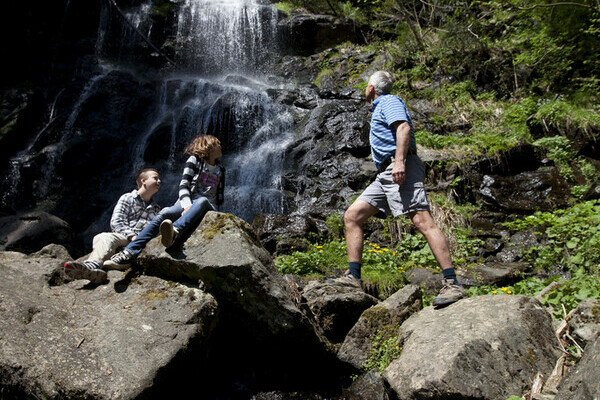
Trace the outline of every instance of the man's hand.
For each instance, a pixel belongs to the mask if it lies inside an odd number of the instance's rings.
[[[137,235],[132,235],[134,236],[129,237],[129,241],[131,242],[137,238]]]
[[[396,184],[400,185],[405,181],[406,175],[405,164],[404,160],[400,160],[396,159],[394,161],[394,166],[392,170],[392,176],[393,180]]]
[[[191,207],[191,205],[188,206],[184,209],[183,210],[181,215],[183,216]]]

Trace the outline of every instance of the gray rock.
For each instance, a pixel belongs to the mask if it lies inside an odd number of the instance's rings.
[[[588,342],[593,342],[600,333],[600,301],[595,299],[584,299],[575,309],[569,322],[569,327],[573,337],[581,347],[586,347]]]
[[[434,274],[430,271],[424,268],[413,268],[407,271],[406,275],[411,285],[415,285],[419,286],[423,289],[426,294],[432,295],[436,293],[441,289],[442,285],[442,279],[440,274]]]
[[[346,337],[342,345],[338,351],[338,357],[343,360],[351,364],[360,370],[369,357],[372,349],[372,340],[373,336],[379,333],[386,333],[394,336],[403,322],[414,313],[422,309],[421,291],[418,286],[412,285],[408,285],[394,294],[384,301],[364,311],[357,322],[352,328]]]
[[[376,370],[372,370],[362,375],[355,380],[349,388],[345,390],[342,398],[352,400],[389,400],[392,396],[388,385],[382,377],[380,372]]]
[[[595,400],[600,398],[600,336],[584,348],[585,352],[583,357],[564,379],[560,385],[556,400]]]
[[[559,342],[553,331],[550,317],[537,300],[522,296],[480,296],[462,300],[443,309],[428,307],[408,319],[400,328],[399,339],[402,350],[400,357],[392,362],[384,372],[383,376],[401,399],[434,398],[504,399],[515,393],[524,393],[528,390],[535,375],[540,372],[546,376],[550,374],[558,357]]]
[[[364,310],[378,303],[378,299],[357,288],[345,286],[336,285],[325,282],[320,282],[315,280],[308,283],[303,290],[302,295],[315,318],[324,332],[326,337],[333,342],[337,343],[342,341],[348,332],[360,317]]]
[[[220,305],[219,344],[220,358],[230,374],[238,368],[245,369],[239,374],[251,374],[258,380],[265,379],[266,383],[274,386],[298,380],[306,384],[321,377],[325,380],[327,375],[313,365],[313,360],[319,359],[322,367],[336,363],[328,372],[339,373],[339,363],[312,318],[300,310],[293,301],[293,295],[288,285],[273,263],[271,256],[261,245],[249,224],[233,215],[211,211],[207,213],[199,227],[185,243],[180,252],[168,254],[155,238],[137,260],[146,273],[172,280],[196,282],[200,281],[207,291],[215,296]],[[227,361],[231,356],[237,360],[234,365]]]
[[[67,248],[70,252],[81,253],[83,248],[68,223],[61,219],[53,215],[40,211],[36,211],[18,215],[2,217],[0,219],[0,250],[7,251],[16,251],[29,254],[38,251],[48,244],[60,244]]]
[[[524,262],[509,262],[505,263],[499,262],[489,262],[484,264],[475,266],[463,272],[463,276],[461,282],[464,285],[474,286],[487,285],[506,285],[522,279],[523,275],[531,269],[531,265]]]
[[[64,260],[41,256],[30,257],[15,252],[0,252],[0,353],[0,384],[7,398],[42,398],[51,399],[74,398],[105,399],[130,399],[184,392],[196,383],[192,377],[199,374],[207,344],[216,320],[217,304],[213,297],[198,289],[153,277],[141,276],[127,283],[126,287],[118,284],[122,273],[114,271],[109,274],[109,284],[94,287],[81,280],[58,286],[48,286],[48,279]]]

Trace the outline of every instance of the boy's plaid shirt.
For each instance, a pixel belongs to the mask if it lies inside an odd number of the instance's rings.
[[[129,238],[130,237],[138,234],[156,215],[160,210],[159,206],[153,202],[147,203],[142,199],[135,188],[133,191],[122,195],[119,199],[113,211],[110,223],[113,232],[122,234]]]

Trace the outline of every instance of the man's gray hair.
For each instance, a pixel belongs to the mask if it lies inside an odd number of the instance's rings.
[[[393,77],[389,72],[385,71],[378,71],[372,74],[368,82],[368,86],[373,86],[376,94],[379,95],[389,94],[391,92],[393,83]]]

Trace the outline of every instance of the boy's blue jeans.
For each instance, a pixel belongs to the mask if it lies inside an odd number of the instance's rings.
[[[192,205],[188,211],[182,216],[183,209],[179,201],[172,206],[165,208],[137,235],[136,239],[129,243],[125,248],[132,255],[137,256],[144,249],[146,244],[159,233],[160,224],[167,219],[174,221],[173,226],[179,233],[176,241],[179,243],[184,243],[198,226],[207,212],[214,209],[206,197],[199,197],[193,201]]]

